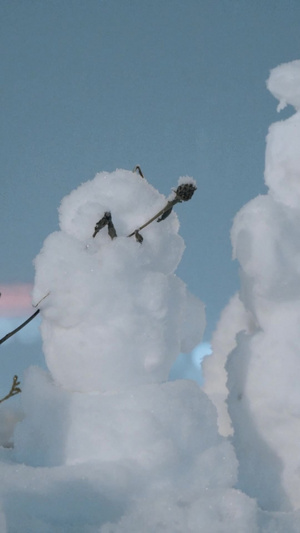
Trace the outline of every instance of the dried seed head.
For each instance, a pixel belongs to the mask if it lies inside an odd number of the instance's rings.
[[[193,195],[197,188],[195,184],[191,182],[187,182],[180,185],[179,185],[175,191],[176,197],[179,201],[187,201],[191,199]]]

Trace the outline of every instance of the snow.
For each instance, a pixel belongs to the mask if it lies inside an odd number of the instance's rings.
[[[236,216],[232,230],[233,253],[241,265],[241,289],[224,310],[212,342],[213,354],[204,361],[205,388],[188,379],[167,380],[173,364],[200,344],[205,325],[204,305],[188,291],[186,284],[175,273],[184,249],[174,204],[186,201],[197,185],[191,177],[179,178],[178,186],[167,199],[136,172],[121,170],[100,173],[64,198],[59,209],[60,230],[48,236],[35,262],[36,273],[32,302],[40,308],[43,348],[47,368],[32,366],[25,371],[19,410],[9,400],[0,405],[0,531],[4,533],[150,533],[163,532],[174,533],[207,531],[213,533],[298,533],[300,516],[300,444],[299,274],[300,210],[299,111],[289,119],[271,126],[267,141],[265,180],[270,192],[251,201]],[[299,107],[299,60],[272,70],[267,86],[280,101]]]
[[[265,173],[265,181],[269,189],[268,194],[257,197],[242,208],[235,218],[231,234],[234,257],[239,260],[241,284],[239,299],[231,302],[226,313],[232,318],[229,344],[221,343],[222,357],[218,356],[211,367],[216,367],[221,377],[217,389],[222,395],[218,408],[222,422],[225,410],[224,401],[228,393],[227,404],[233,430],[232,442],[239,462],[239,474],[237,486],[250,496],[256,498],[260,507],[266,510],[291,512],[300,508],[300,455],[299,451],[300,431],[300,360],[299,356],[300,336],[300,261],[299,249],[300,235],[300,151],[300,125],[299,98],[300,60],[277,67],[271,73],[267,85],[273,94],[281,101],[294,105],[296,112],[286,120],[271,125],[267,138]],[[226,339],[227,320],[223,316],[217,334],[218,339]],[[211,384],[206,386],[212,395],[214,390]],[[224,365],[228,373],[226,390],[226,377]],[[236,316],[237,304],[241,309]]]
[[[224,436],[232,435],[233,431],[231,421],[228,412],[226,401],[228,390],[226,385],[227,379],[227,374],[225,368],[228,355],[236,346],[236,333],[239,331],[245,331],[249,333],[251,330],[251,318],[240,299],[238,292],[230,300],[228,304],[222,312],[217,328],[212,337],[211,352],[214,356],[205,358],[203,362],[203,368],[204,380],[203,389],[207,394],[216,407],[218,414],[218,426],[220,434]]]
[[[55,380],[68,390],[79,391],[100,391],[104,392],[140,384],[167,380],[170,367],[181,351],[189,352],[201,339],[205,324],[203,304],[187,292],[186,286],[174,273],[184,251],[184,243],[178,233],[179,225],[178,218],[174,212],[160,223],[155,222],[146,227],[142,232],[144,239],[142,245],[128,235],[161,210],[168,201],[143,179],[129,171],[118,170],[112,174],[100,173],[92,180],[82,185],[63,200],[59,211],[61,230],[47,237],[41,252],[35,261],[36,275],[33,298],[36,303],[49,293],[40,304],[42,319],[41,331],[46,362]],[[110,210],[118,238],[111,240],[105,227],[93,238],[94,225]]]
[[[267,88],[279,102],[277,110],[280,111],[288,104],[293,106],[298,111],[300,108],[300,60],[296,60],[288,63],[282,64],[276,68],[273,68],[267,81]]]

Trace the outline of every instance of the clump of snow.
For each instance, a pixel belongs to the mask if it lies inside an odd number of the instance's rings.
[[[278,108],[280,110],[287,104],[294,106],[297,112],[287,120],[276,123],[270,127],[267,142],[265,172],[265,180],[270,190],[270,195],[278,202],[292,208],[298,209],[300,198],[299,170],[300,164],[300,151],[299,151],[300,139],[300,60],[281,65],[271,71],[267,86],[274,96],[280,100]]]
[[[300,59],[280,65],[272,70],[267,81],[267,88],[279,102],[277,110],[280,111],[289,104],[295,107],[296,111],[300,109]]]
[[[197,188],[197,183],[195,179],[189,176],[181,176],[178,180],[178,186],[185,184],[190,184]]]
[[[245,331],[249,333],[252,329],[251,324],[251,316],[246,310],[237,292],[230,300],[228,304],[222,312],[219,322],[212,338],[212,352],[211,357],[206,357],[203,361],[204,384],[203,389],[207,394],[216,407],[218,414],[218,427],[221,435],[227,436],[233,433],[231,422],[228,412],[226,401],[228,395],[227,382],[227,374],[225,367],[228,355],[236,346],[236,336],[239,331]]]
[[[239,487],[249,495],[257,499],[262,508],[269,510],[287,510],[300,508],[300,455],[299,451],[300,431],[300,327],[300,149],[300,111],[290,118],[271,126],[267,141],[265,179],[270,191],[266,195],[257,197],[242,208],[235,218],[232,231],[233,251],[241,266],[241,286],[240,297],[252,323],[252,331],[238,334],[236,347],[231,354],[227,363],[229,396],[228,407],[234,430],[233,441],[239,462]],[[299,109],[300,60],[280,67],[271,72],[268,86],[274,95]]]
[[[211,484],[221,486],[232,486],[236,479],[236,462],[231,445],[218,435],[215,408],[195,382],[185,380],[140,386],[124,392],[109,394],[93,393],[86,394],[67,391],[57,386],[46,372],[36,367],[31,367],[27,372],[23,393],[24,421],[18,424],[15,434],[16,457],[19,461],[36,466],[56,466],[64,464],[71,465],[93,461],[134,462],[135,466],[148,472],[148,476],[159,476],[160,480],[164,478],[166,483],[175,478],[178,484],[190,482],[203,489]],[[210,469],[203,466],[209,457],[221,457],[223,453],[227,456],[228,461],[219,472],[214,472],[212,482]],[[197,477],[194,471],[200,468]],[[44,422],[47,411],[47,423]]]

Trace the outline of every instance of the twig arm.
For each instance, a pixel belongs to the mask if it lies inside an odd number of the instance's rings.
[[[164,208],[162,209],[155,215],[149,220],[141,226],[136,230],[127,236],[130,237],[136,234],[134,233],[143,229],[157,219],[162,216],[168,211],[170,211],[175,204],[179,202],[179,200],[175,199],[173,200],[168,202]]]
[[[19,326],[15,329],[9,333],[5,335],[1,340],[0,338],[0,344],[4,343],[7,340],[19,331],[29,323],[39,314],[40,310],[39,309],[33,313],[30,317]]]

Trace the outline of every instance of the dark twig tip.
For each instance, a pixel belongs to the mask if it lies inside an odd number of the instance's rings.
[[[139,172],[138,173],[142,178],[144,178],[144,176],[140,166],[138,165],[136,165],[133,170],[134,174],[135,172]]]

